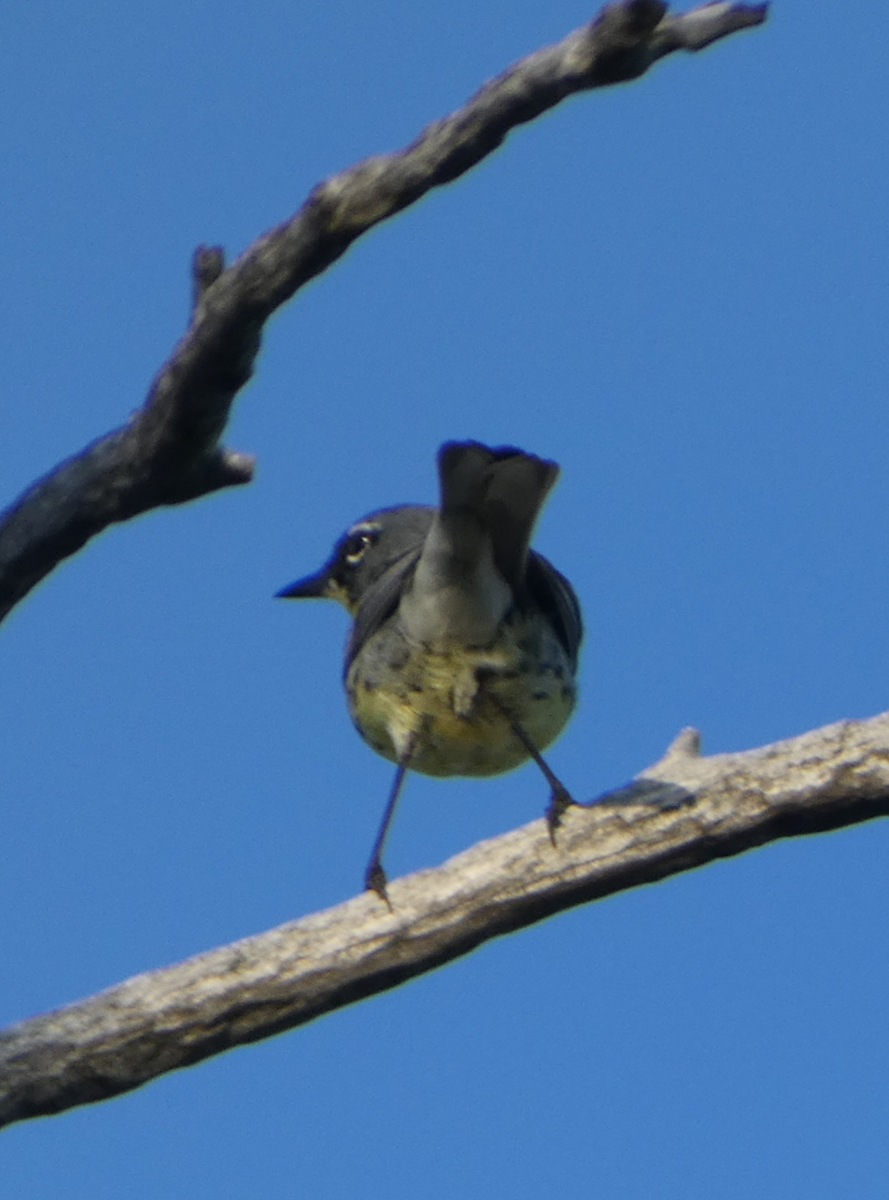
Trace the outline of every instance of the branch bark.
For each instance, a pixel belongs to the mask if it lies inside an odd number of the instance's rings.
[[[477,845],[441,866],[397,879],[389,885],[391,910],[372,893],[167,968],[143,974],[77,1004],[12,1026],[0,1035],[0,1124],[58,1111],[130,1090],[164,1073],[282,1031],[400,983],[461,956],[494,937],[522,928],[570,907],[708,863],[784,837],[824,831],[889,814],[889,712],[865,721],[847,721],[752,751],[701,757],[696,731],[684,730],[664,758],[625,788],[568,811],[553,848],[544,819]]]
[[[303,285],[335,262],[361,234],[420,198],[432,188],[455,179],[496,149],[513,127],[533,119],[575,92],[636,79],[663,56],[678,50],[700,50],[719,38],[765,21],[766,4],[711,3],[672,17],[661,0],[618,0],[561,42],[533,53],[484,86],[463,108],[427,127],[414,143],[399,152],[370,158],[319,184],[294,217],[259,238],[226,270],[221,249],[199,247],[193,263],[195,302],[189,329],[155,379],[144,404],[125,425],[96,441],[34,484],[0,516],[0,620],[51,570],[109,525],[160,506],[183,502],[252,479],[253,458],[224,448],[220,442],[234,398],[252,374],[265,321]]]

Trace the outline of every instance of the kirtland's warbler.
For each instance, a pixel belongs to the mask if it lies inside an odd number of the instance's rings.
[[[277,596],[291,598],[324,597],[339,600],[354,618],[345,653],[344,681],[353,722],[366,742],[399,765],[365,877],[365,885],[387,899],[381,852],[407,769],[437,776],[486,776],[508,771],[533,757],[544,772],[552,790],[548,813],[551,835],[571,797],[539,755],[565,727],[574,707],[582,619],[576,594],[564,576],[529,546],[534,524],[559,471],[558,465],[510,446],[493,448],[469,441],[445,443],[439,450],[440,507],[401,505],[376,511],[353,524],[339,540],[321,570],[282,589]]]

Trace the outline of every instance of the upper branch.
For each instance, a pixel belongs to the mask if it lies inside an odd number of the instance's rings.
[[[889,814],[889,712],[868,721],[844,722],[752,751],[701,757],[694,731],[684,731],[665,758],[624,789],[603,796],[595,806],[569,808],[553,847],[544,819],[478,845],[437,867],[389,883],[390,909],[372,893],[169,967],[143,974],[75,1005],[14,1025],[0,1035],[0,1125],[113,1096],[174,1069],[295,1026],[453,960],[490,939],[579,904],[683,871],[782,837],[830,829]]]
[[[764,22],[766,4],[712,3],[672,17],[661,0],[618,0],[560,43],[533,53],[484,86],[464,107],[430,126],[405,150],[368,159],[318,185],[294,217],[261,237],[226,270],[221,250],[200,248],[194,260],[195,304],[189,329],[152,384],[146,401],[123,427],[103,437],[35,483],[0,518],[0,619],[61,561],[110,524],[159,506],[190,500],[220,488],[250,481],[253,465],[251,457],[222,449],[220,442],[234,398],[251,376],[265,320],[303,285],[338,259],[358,236],[436,187],[458,177],[498,147],[512,128],[534,118],[572,93],[634,79],[665,55],[680,49],[699,50],[727,34]]]

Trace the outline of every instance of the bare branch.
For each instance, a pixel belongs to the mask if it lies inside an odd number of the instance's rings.
[[[252,479],[251,457],[226,450],[219,445],[234,398],[252,374],[264,321],[302,286],[337,260],[357,237],[438,186],[455,179],[497,148],[512,128],[535,117],[573,93],[637,78],[659,59],[679,49],[698,50],[731,33],[764,22],[766,4],[710,3],[679,16],[668,16],[661,0],[618,0],[560,43],[533,53],[484,86],[462,109],[428,127],[406,150],[366,160],[318,185],[294,217],[260,238],[226,270],[221,250],[200,248],[193,263],[194,307],[190,328],[158,374],[143,405],[123,427],[98,440],[27,490],[0,518],[0,619],[57,565],[109,525],[162,505],[179,503]]]
[[[390,883],[391,910],[372,893],[165,969],[143,974],[75,1005],[21,1023],[0,1034],[0,1125],[106,1098],[227,1049],[281,1032],[451,961],[492,938],[532,924],[564,909],[733,855],[778,838],[822,831],[889,814],[889,715],[845,722],[748,752],[700,757],[696,732],[684,730],[663,759],[627,787],[602,797],[594,806],[569,809],[553,849],[544,819],[480,844],[438,867]]]

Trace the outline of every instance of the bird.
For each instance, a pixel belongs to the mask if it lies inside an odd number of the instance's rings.
[[[279,590],[277,598],[327,598],[339,601],[353,617],[345,651],[343,680],[352,721],[368,745],[398,766],[365,875],[365,887],[389,903],[382,853],[407,770],[438,776],[493,776],[534,759],[551,786],[547,818],[551,839],[573,798],[540,755],[564,729],[576,704],[578,656],[583,634],[580,604],[568,579],[530,546],[534,525],[559,472],[558,464],[511,446],[490,447],[476,441],[447,441],[438,450],[439,506],[404,504],[371,512],[348,528],[321,569]]]

